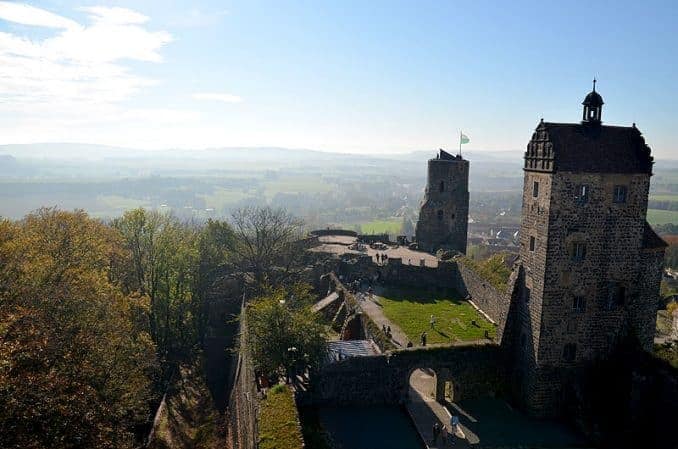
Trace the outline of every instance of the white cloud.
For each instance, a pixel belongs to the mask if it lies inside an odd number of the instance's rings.
[[[191,97],[197,100],[201,100],[216,101],[228,103],[238,103],[242,102],[242,98],[236,95],[225,93],[203,92],[205,93],[194,93]]]
[[[0,19],[26,25],[63,29],[72,28],[78,28],[79,26],[75,21],[59,16],[48,11],[25,4],[4,1],[0,1]]]
[[[131,24],[141,24],[145,23],[149,20],[148,17],[140,13],[126,8],[116,7],[90,6],[92,7],[82,7],[78,10],[90,13],[94,21],[100,24],[124,25]]]
[[[38,40],[7,32],[0,32],[0,113],[18,114],[32,120],[40,117],[74,121],[110,117],[126,112],[119,104],[146,88],[158,82],[136,74],[124,63],[129,60],[152,62],[162,61],[159,50],[173,39],[166,31],[149,31],[143,24],[149,20],[143,14],[124,8],[95,6],[80,9],[88,14],[88,23],[81,24],[46,10],[27,5],[0,1],[0,25],[3,20],[25,25],[56,29],[53,34]]]

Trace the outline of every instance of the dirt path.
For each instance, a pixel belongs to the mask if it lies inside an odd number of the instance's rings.
[[[380,328],[383,326],[391,326],[392,341],[398,346],[405,348],[409,340],[406,334],[395,324],[390,321],[383,313],[382,306],[377,303],[377,298],[375,295],[372,299],[365,299],[360,302],[361,307]],[[368,298],[368,296],[365,292],[364,297]]]

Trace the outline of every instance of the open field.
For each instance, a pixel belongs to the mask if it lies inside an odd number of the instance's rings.
[[[365,223],[361,223],[360,225],[362,233],[367,234],[378,234],[383,233],[394,234],[398,234],[401,232],[402,224],[402,218],[390,218],[392,219],[380,220],[375,220]]]
[[[665,201],[678,202],[678,193],[674,194],[650,194],[649,199],[650,201],[654,200],[655,201]]]
[[[654,209],[648,209],[647,214],[647,219],[650,224],[654,225],[670,223],[678,224],[678,211],[673,211]]]
[[[474,340],[484,338],[485,330],[489,331],[491,338],[496,336],[495,326],[484,318],[466,301],[458,299],[459,295],[452,292],[428,292],[424,290],[397,288],[387,288],[377,292],[379,304],[383,307],[383,311],[387,318],[400,327],[407,335],[414,344],[419,344],[421,332],[426,331],[428,336],[427,344]],[[434,315],[436,321],[435,328],[431,330],[430,321],[430,315]],[[475,319],[476,325],[470,323]]]

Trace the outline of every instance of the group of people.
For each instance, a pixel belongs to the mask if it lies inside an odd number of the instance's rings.
[[[432,443],[433,445],[437,445],[439,437],[443,447],[447,445],[449,440],[450,445],[454,446],[458,428],[459,424],[459,417],[453,414],[450,418],[449,430],[445,424],[442,425],[436,420],[433,425],[432,434],[433,434]]]
[[[384,324],[382,324],[382,330],[386,336],[390,339],[392,339],[391,327]]]
[[[385,253],[376,253],[376,257],[377,263],[385,263],[388,259],[388,255]]]

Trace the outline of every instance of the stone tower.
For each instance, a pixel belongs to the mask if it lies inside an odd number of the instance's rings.
[[[524,180],[520,246],[520,259],[523,281],[519,298],[514,305],[518,317],[514,343],[518,354],[514,383],[529,410],[538,415],[558,414],[569,378],[589,361],[606,358],[619,342],[628,335],[633,335],[646,351],[652,348],[665,244],[646,223],[648,196],[653,159],[641,133],[636,127],[608,126],[601,123],[603,99],[595,89],[595,80],[593,90],[584,99],[583,120],[578,124],[539,122],[524,155]]]
[[[421,204],[419,216],[416,227],[416,240],[420,249],[431,252],[441,248],[454,250],[462,253],[466,253],[469,198],[468,184],[469,162],[460,156],[454,156],[440,149],[437,158],[428,160],[428,173],[425,194]]]

